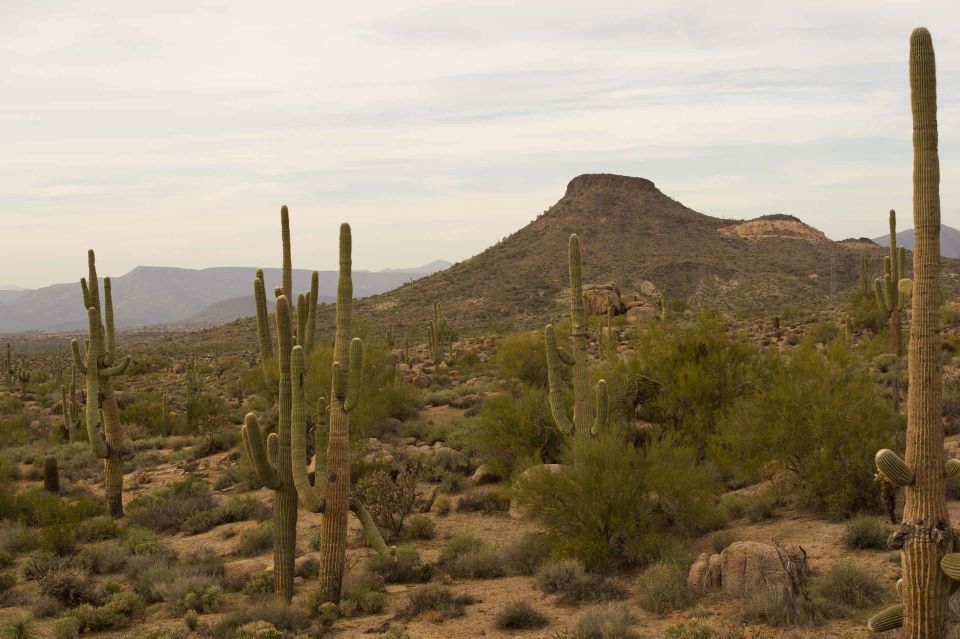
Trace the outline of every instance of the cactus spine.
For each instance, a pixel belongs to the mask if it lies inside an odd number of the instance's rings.
[[[901,599],[902,615],[893,607],[873,617],[867,625],[878,630],[888,630],[902,624],[902,638],[927,639],[944,637],[949,596],[956,584],[950,580],[956,554],[951,552],[954,543],[945,496],[946,475],[942,418],[942,371],[938,287],[940,248],[939,164],[937,146],[935,63],[931,36],[925,28],[918,28],[912,33],[910,43],[910,78],[914,152],[914,225],[916,237],[913,259],[914,275],[909,351],[908,419],[904,465],[908,473],[903,472],[896,460],[884,453],[884,461],[902,481],[911,480],[907,487],[901,527],[892,539],[902,548],[901,559],[903,574]]]
[[[378,529],[364,506],[350,491],[349,430],[349,414],[359,401],[362,380],[363,346],[359,338],[350,339],[352,315],[351,234],[349,224],[342,224],[340,228],[339,253],[340,263],[336,308],[336,325],[330,403],[320,400],[317,409],[319,423],[315,430],[315,472],[312,479],[307,467],[306,410],[304,387],[304,351],[294,347],[292,356],[293,384],[292,456],[294,464],[293,476],[300,502],[310,511],[323,513],[321,536],[320,594],[323,601],[334,602],[339,600],[342,582],[346,567],[347,517],[350,510],[357,516],[371,545],[378,553],[385,554],[389,552]],[[326,459],[321,458],[326,439]]]
[[[86,423],[89,442],[96,456],[104,460],[105,475],[104,480],[106,497],[111,515],[118,518],[123,516],[122,494],[124,446],[118,408],[112,387],[113,378],[123,373],[129,364],[129,356],[117,362],[115,328],[110,278],[104,278],[103,285],[104,298],[101,303],[94,251],[90,250],[88,254],[88,279],[81,279],[81,287],[88,316],[88,339],[85,359],[81,358],[79,341],[75,340],[71,343],[76,369],[86,376]]]
[[[905,249],[901,248],[898,250],[896,242],[896,214],[892,208],[889,213],[890,242],[889,253],[884,260],[884,275],[875,280],[875,292],[878,306],[888,317],[892,352],[899,357],[902,353],[901,322],[901,312],[904,308],[906,296],[901,294],[900,279],[905,273]]]
[[[290,306],[289,289],[292,285],[292,271],[290,263],[290,238],[288,209],[284,205],[281,210],[281,219],[284,287],[277,290],[276,309],[277,341],[276,361],[279,368],[279,417],[277,431],[266,438],[266,444],[256,416],[252,413],[247,414],[241,432],[244,449],[262,483],[274,492],[273,524],[274,538],[274,581],[276,597],[284,604],[289,604],[293,595],[293,589],[297,512],[297,498],[291,454],[291,422],[293,415],[291,357],[295,345],[301,353],[306,345],[295,341],[293,328],[295,319]],[[258,269],[254,284],[254,293],[257,310],[258,337],[261,349],[261,360],[265,375],[273,355],[266,305],[263,273]],[[308,338],[307,317],[310,312],[307,296],[301,295],[297,319],[300,340]]]
[[[605,380],[600,380],[596,387],[596,417],[591,396],[586,312],[583,294],[580,243],[576,234],[569,237],[568,262],[571,296],[571,327],[572,355],[558,346],[554,327],[548,324],[545,328],[545,336],[549,386],[549,398],[552,415],[557,426],[564,434],[574,434],[577,440],[587,439],[592,434],[597,434],[606,424],[608,416],[607,403],[607,386]],[[563,399],[561,363],[573,367],[574,410],[573,421],[568,417]]]

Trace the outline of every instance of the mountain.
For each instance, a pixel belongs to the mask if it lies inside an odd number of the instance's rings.
[[[241,317],[254,315],[252,285],[256,269],[243,267],[218,267],[198,270],[168,267],[139,266],[123,276],[111,279],[117,326],[149,326],[167,324],[221,324]],[[54,285],[32,290],[0,290],[0,333],[66,330],[84,328],[86,321],[78,283]],[[354,277],[354,291],[357,298],[381,293],[433,272],[436,262],[420,268],[381,272],[357,271]],[[320,302],[335,300],[337,271],[319,271]],[[309,290],[310,270],[294,269],[294,287],[297,292]],[[280,284],[281,269],[263,269],[269,291]]]
[[[869,242],[837,243],[791,215],[775,214],[747,221],[716,218],[696,212],[660,191],[649,179],[607,174],[585,174],[571,180],[562,198],[528,225],[479,254],[442,271],[354,304],[356,318],[371,328],[393,327],[399,331],[422,337],[436,300],[454,327],[507,326],[514,328],[536,328],[567,313],[567,246],[569,234],[578,233],[581,239],[585,283],[615,283],[624,293],[638,291],[645,280],[667,289],[668,297],[685,299],[693,308],[701,301],[714,307],[772,314],[789,304],[806,305],[830,294],[832,269],[834,291],[846,290],[857,282],[860,252],[872,253],[875,270],[879,270],[883,250]],[[332,322],[332,309],[324,308],[321,317],[326,331]]]
[[[436,260],[420,267],[395,269],[387,268],[381,269],[378,273],[407,273],[430,274],[444,270],[453,264],[445,260]]]
[[[21,287],[14,285],[8,284],[0,284],[0,291],[20,291],[27,290]]]
[[[941,255],[945,257],[960,259],[960,230],[954,228],[947,225],[941,224]],[[914,245],[914,229],[910,228],[897,233],[897,245],[912,250]],[[889,246],[889,234],[876,238],[873,241],[882,246]]]

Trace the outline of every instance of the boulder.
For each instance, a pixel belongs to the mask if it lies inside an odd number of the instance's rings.
[[[430,387],[431,383],[430,377],[424,374],[418,374],[412,378],[412,384],[418,388],[425,389]]]
[[[800,547],[778,548],[771,545],[749,541],[740,541],[732,544],[720,553],[720,570],[722,591],[729,596],[743,597],[774,588],[787,587],[802,580],[806,573],[806,553]]]
[[[701,553],[694,562],[689,570],[687,579],[688,587],[694,592],[700,594],[706,593],[710,588],[710,567],[709,563],[710,555],[707,553]]]
[[[622,313],[624,309],[619,290],[614,284],[596,284],[585,286],[583,292],[587,315],[601,316],[607,314],[608,310],[612,310],[614,314],[618,314]]]
[[[477,485],[496,482],[500,479],[499,475],[491,470],[487,464],[480,464],[468,481],[473,485]]]
[[[642,320],[654,317],[655,311],[653,307],[649,305],[644,305],[640,306],[637,306],[627,309],[626,314],[626,320],[631,323],[636,323]]]

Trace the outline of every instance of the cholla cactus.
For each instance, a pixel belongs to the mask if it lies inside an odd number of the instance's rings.
[[[105,473],[104,478],[106,496],[111,515],[118,518],[123,516],[122,493],[124,459],[126,455],[118,408],[112,385],[114,377],[123,374],[130,362],[130,357],[117,360],[115,328],[110,278],[104,278],[103,286],[104,296],[101,306],[94,251],[90,250],[88,254],[89,279],[81,279],[81,287],[88,316],[88,337],[85,358],[81,358],[79,341],[73,339],[72,348],[76,369],[86,377],[86,422],[88,438],[95,455],[104,460]]]
[[[256,416],[252,413],[247,414],[241,431],[244,450],[251,461],[261,482],[274,492],[273,525],[274,535],[274,573],[275,593],[281,602],[288,603],[292,600],[293,588],[297,514],[297,495],[294,483],[291,453],[292,388],[291,357],[295,346],[302,351],[311,339],[307,327],[316,321],[307,317],[316,313],[313,289],[317,278],[312,278],[311,293],[301,296],[297,311],[298,335],[294,337],[294,321],[288,295],[292,280],[292,270],[290,264],[290,241],[288,208],[284,206],[281,211],[283,258],[283,288],[277,290],[276,308],[277,344],[275,364],[269,327],[262,270],[258,270],[254,283],[254,293],[257,311],[257,323],[262,365],[265,375],[270,364],[279,367],[279,417],[277,431],[266,438],[266,444]]]
[[[905,488],[906,495],[901,526],[891,537],[891,546],[901,549],[902,580],[900,590],[901,603],[872,617],[867,625],[878,633],[902,627],[901,636],[916,639],[945,637],[949,597],[960,579],[960,553],[952,552],[957,540],[951,527],[945,492],[945,479],[960,474],[960,461],[945,462],[942,416],[942,362],[939,324],[940,216],[938,143],[934,54],[930,34],[926,29],[918,28],[912,34],[910,44],[910,77],[914,151],[914,224],[915,232],[913,296],[909,349],[909,380],[905,460],[888,450],[881,450],[876,457],[877,473],[886,481]]]
[[[312,479],[307,466],[306,406],[304,388],[304,351],[299,346],[292,349],[292,442],[293,480],[302,505],[310,511],[323,513],[321,540],[320,596],[324,602],[335,602],[339,600],[346,564],[347,522],[348,512],[353,512],[358,518],[372,547],[380,554],[389,553],[382,536],[366,509],[356,496],[351,495],[349,435],[349,415],[359,400],[362,382],[363,348],[360,338],[350,339],[352,317],[351,236],[349,224],[342,224],[340,228],[340,264],[336,309],[336,325],[330,401],[320,400],[317,407],[318,426],[314,430],[316,463]],[[320,451],[325,450],[327,455],[324,461]]]
[[[546,356],[548,369],[549,399],[554,422],[564,434],[573,434],[578,440],[588,438],[590,434],[597,434],[606,424],[608,418],[607,397],[607,386],[605,380],[600,380],[596,387],[596,417],[591,397],[586,312],[583,294],[580,246],[578,237],[572,234],[569,240],[569,273],[571,292],[571,325],[572,355],[558,346],[554,328],[551,324],[545,327]],[[568,417],[563,399],[561,364],[573,366],[574,411],[573,420]]]

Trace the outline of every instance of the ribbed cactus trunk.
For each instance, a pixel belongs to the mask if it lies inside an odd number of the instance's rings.
[[[909,366],[908,417],[905,460],[900,460],[888,449],[877,454],[878,471],[893,484],[905,486],[906,496],[901,527],[891,539],[895,546],[902,547],[901,559],[902,567],[901,604],[878,614],[870,620],[870,627],[878,632],[903,626],[901,637],[916,639],[938,639],[945,636],[949,596],[954,586],[950,579],[960,579],[960,554],[951,552],[954,543],[945,496],[945,479],[958,473],[957,463],[945,464],[941,387],[942,383],[941,339],[939,325],[940,218],[938,140],[936,112],[935,62],[931,38],[927,29],[919,28],[912,33],[910,44],[910,78],[914,151],[914,225],[915,233],[912,317],[908,355]]]
[[[596,389],[597,413],[595,419],[591,388],[588,354],[589,344],[587,318],[582,286],[582,265],[579,238],[575,235],[570,235],[568,249],[568,266],[571,294],[571,337],[572,355],[558,346],[554,328],[550,325],[545,326],[545,339],[548,370],[549,398],[552,416],[559,429],[566,434],[573,434],[577,442],[587,439],[605,425],[607,418],[607,393],[605,380],[599,380]],[[574,411],[572,423],[568,417],[563,400],[563,384],[561,364],[572,365],[572,383],[574,395]]]
[[[115,328],[110,277],[104,279],[104,297],[101,305],[94,253],[91,249],[88,253],[89,280],[80,279],[84,302],[88,315],[88,330],[89,336],[85,359],[81,357],[78,340],[73,340],[72,345],[75,367],[86,376],[87,399],[86,414],[88,439],[95,455],[104,460],[104,479],[105,495],[111,516],[118,518],[123,516],[122,492],[124,443],[117,404],[112,387],[112,378],[123,373],[130,362],[129,356],[117,363]]]
[[[940,568],[941,557],[952,549],[952,539],[945,490],[941,384],[942,380],[941,338],[939,327],[940,218],[938,136],[937,130],[935,61],[931,37],[927,29],[916,29],[910,38],[910,74],[914,153],[914,189],[913,200],[915,233],[912,316],[908,356],[909,376],[906,463],[915,473],[914,483],[907,487],[903,519],[910,532],[902,552],[904,620],[903,637],[918,638],[943,637],[951,582]]]
[[[59,471],[56,457],[52,455],[45,456],[43,467],[43,484],[46,491],[53,494],[59,494]]]
[[[279,420],[277,430],[277,449],[274,464],[279,484],[274,494],[273,518],[275,582],[278,599],[288,603],[292,600],[295,556],[297,512],[297,496],[293,482],[290,438],[291,418],[291,391],[292,387],[290,361],[293,346],[290,311],[286,298],[280,298],[277,302],[279,380]]]
[[[344,224],[341,228],[339,244],[340,275],[338,280],[334,356],[334,376],[330,398],[328,438],[326,454],[326,483],[325,508],[321,531],[321,548],[320,590],[323,601],[338,601],[345,568],[347,535],[347,520],[350,496],[349,423],[345,391],[350,390],[355,394],[359,388],[344,388],[343,377],[351,368],[352,283],[352,240],[349,226]],[[360,380],[351,379],[352,384],[359,386]]]
[[[901,311],[905,308],[905,295],[900,291],[899,282],[904,275],[905,249],[898,249],[896,242],[896,217],[895,210],[891,209],[889,213],[889,227],[890,231],[889,248],[889,254],[884,260],[884,274],[875,281],[877,303],[879,308],[888,315],[888,322],[891,344],[891,352],[900,357],[902,353]]]

